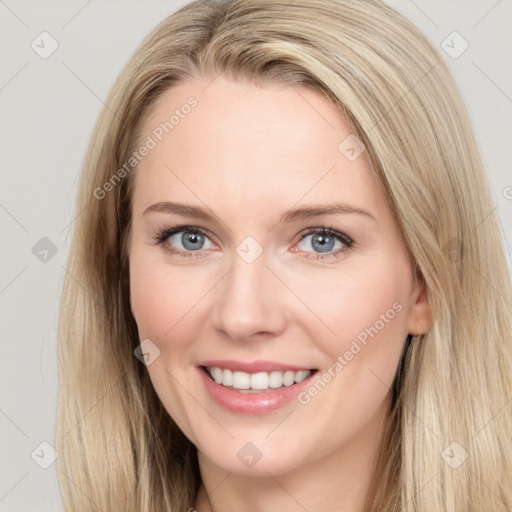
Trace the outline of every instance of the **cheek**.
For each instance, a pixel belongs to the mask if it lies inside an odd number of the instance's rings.
[[[189,434],[194,431],[194,416],[203,413],[194,409],[194,402],[190,403],[189,397],[170,375],[186,375],[180,372],[190,372],[191,347],[197,335],[198,317],[203,314],[201,308],[201,299],[205,292],[205,280],[186,272],[170,271],[168,266],[154,259],[154,254],[135,249],[130,257],[130,295],[132,312],[136,321],[140,340],[150,339],[160,350],[159,356],[147,369],[155,391],[169,414],[183,431]]]
[[[317,345],[326,356],[324,365],[320,370],[318,380],[299,396],[299,402],[304,405],[303,414],[316,419],[311,434],[319,437],[326,424],[332,426],[332,439],[341,444],[364,429],[383,408],[394,379],[404,342],[407,335],[406,322],[408,306],[407,300],[412,280],[412,270],[407,260],[398,256],[363,266],[346,266],[340,274],[328,280],[321,277],[317,279],[303,278],[300,282],[302,296],[309,300],[308,305],[315,314],[302,321],[303,330],[307,329]],[[329,452],[333,441],[326,439],[313,448],[319,453]],[[322,323],[328,326],[329,330],[323,327]]]
[[[187,320],[198,311],[202,295],[204,295],[204,281],[196,274],[172,271],[163,263],[152,261],[152,257],[145,257],[143,250],[139,254],[134,250],[130,262],[130,296],[132,311],[136,321],[141,339],[150,338],[157,344],[161,343],[166,339],[173,339],[173,346],[186,343],[189,337],[185,330],[192,330],[193,326]],[[175,336],[178,331],[181,336]]]
[[[319,276],[318,280],[304,277],[299,283],[302,296],[306,298],[311,309],[317,318],[313,318],[309,324],[315,323],[327,336],[316,335],[315,339],[324,353],[328,354],[333,362],[341,355],[351,368],[349,373],[360,371],[361,367],[378,369],[385,381],[392,379],[407,332],[408,295],[412,284],[412,269],[406,256],[397,255],[393,258],[386,259],[363,266],[346,267],[339,275],[333,276],[328,280]],[[318,322],[319,318],[327,329]]]

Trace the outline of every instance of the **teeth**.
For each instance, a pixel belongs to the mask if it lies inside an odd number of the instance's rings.
[[[211,374],[216,383],[220,384],[223,380],[223,373],[222,369],[216,367],[211,370],[213,370]]]
[[[304,370],[302,371],[296,372],[294,378],[295,382],[298,383],[306,379],[311,373],[312,372],[308,370]]]
[[[225,369],[224,368],[222,375],[222,384],[226,386],[232,386],[233,384],[233,374],[231,370]]]
[[[269,373],[265,372],[260,372],[252,374],[240,371],[233,371],[216,367],[207,367],[207,370],[217,384],[236,389],[250,392],[251,390],[260,391],[279,388],[283,386],[289,387],[295,383],[301,382],[313,373],[309,370],[293,371],[274,371]]]
[[[278,388],[282,386],[283,384],[283,376],[282,372],[278,371],[274,371],[269,374],[268,382],[270,388]]]
[[[261,373],[250,374],[250,389],[263,390],[268,389],[269,385],[269,377],[268,373],[260,372]]]
[[[290,385],[294,384],[294,372],[292,371],[286,371],[283,376],[283,385],[288,386],[292,386]]]
[[[249,389],[250,387],[250,375],[247,373],[238,371],[234,371],[233,374],[233,379],[232,386],[236,389]]]

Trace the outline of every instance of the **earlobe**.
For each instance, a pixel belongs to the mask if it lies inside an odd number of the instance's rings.
[[[428,298],[428,294],[426,284],[422,278],[417,278],[416,287],[411,294],[412,296],[412,300],[407,321],[407,329],[409,334],[414,335],[418,335],[425,334],[432,327],[432,314]]]

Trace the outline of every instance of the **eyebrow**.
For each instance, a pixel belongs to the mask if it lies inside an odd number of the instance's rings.
[[[377,221],[373,214],[366,210],[342,204],[334,204],[330,205],[313,205],[289,210],[284,212],[278,222],[285,223],[291,223],[298,220],[302,220],[323,215],[348,214],[357,214],[369,217],[373,220]],[[148,207],[143,213],[144,215],[150,212],[155,212],[172,213],[210,221],[216,221],[215,216],[207,212],[207,210],[200,207],[173,202],[158,202]]]

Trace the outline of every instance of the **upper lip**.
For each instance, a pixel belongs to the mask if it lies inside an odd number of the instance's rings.
[[[230,360],[209,360],[198,363],[198,366],[211,367],[218,367],[224,369],[228,369],[232,371],[240,371],[248,373],[268,372],[277,371],[294,371],[311,370],[314,368],[272,361],[258,360],[249,362]]]

